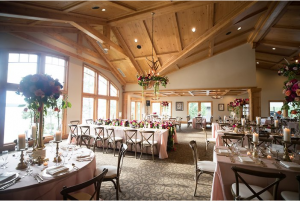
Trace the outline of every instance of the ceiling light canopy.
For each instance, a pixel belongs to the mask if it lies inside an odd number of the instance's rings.
[[[211,96],[212,99],[223,99],[223,95],[222,97],[217,91],[216,94]]]

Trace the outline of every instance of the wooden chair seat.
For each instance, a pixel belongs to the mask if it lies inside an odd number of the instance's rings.
[[[239,194],[240,198],[247,198],[253,195],[253,194],[245,184],[241,183],[239,185]],[[274,200],[273,196],[272,195],[269,191],[265,191],[264,193],[260,194],[260,197],[264,200]],[[264,188],[258,186],[252,185],[248,185],[256,192],[258,192],[264,189]],[[231,187],[232,192],[236,195],[236,183],[233,183]]]

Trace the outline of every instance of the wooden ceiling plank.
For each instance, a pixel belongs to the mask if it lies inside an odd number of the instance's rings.
[[[103,35],[110,40],[111,37],[110,36],[111,30],[109,25],[105,25],[104,27],[103,25]],[[108,49],[110,49],[110,45],[106,43],[102,44]]]
[[[46,35],[47,36],[51,38],[67,45],[80,51],[81,52],[85,52],[87,54],[96,58],[99,58],[99,54],[96,52],[79,44],[77,43],[79,42],[74,42],[74,41],[59,34],[55,33],[45,33]]]
[[[201,49],[193,53],[186,57],[187,58],[189,58],[202,52],[207,51],[209,50],[209,46],[208,48]]]
[[[78,30],[72,27],[70,28],[66,27],[44,26],[39,25],[37,26],[31,26],[20,24],[2,23],[0,23],[0,32],[37,32],[56,33],[78,33]]]
[[[265,54],[269,55],[273,56],[271,55],[279,56],[283,58],[285,57],[289,57],[289,55],[285,55],[273,53],[266,52],[256,51],[256,53]]]
[[[290,58],[294,56],[299,56],[300,50],[299,48],[298,50],[294,52],[290,55],[286,57],[283,57],[282,60],[281,60],[276,64],[270,67],[269,69],[275,69],[273,68],[277,67],[277,65],[281,65],[282,63],[286,63],[285,59],[283,58]]]
[[[211,39],[209,43],[209,46],[208,57],[212,57],[214,53],[214,39]]]
[[[89,0],[87,0],[85,1],[79,2],[70,6],[70,7],[64,9],[64,10],[62,11],[67,13],[82,7],[83,6],[87,5],[91,3]]]
[[[77,44],[81,47],[84,45],[82,44],[83,42],[83,37],[81,32],[80,31],[77,35]],[[77,49],[77,53],[80,54],[82,54],[82,49],[78,47],[75,49]]]
[[[50,44],[44,41],[32,36],[28,34],[22,33],[13,33],[11,32],[10,34],[18,37],[35,43],[46,47],[69,56],[79,59],[85,62],[103,69],[110,71],[110,69],[109,68],[91,60],[87,59],[86,58],[76,54],[63,49],[63,48],[58,47],[52,44]]]
[[[127,59],[125,58],[122,58],[118,59],[110,60],[111,63],[123,61],[127,61]]]
[[[117,28],[118,27],[113,27],[111,28],[114,34],[121,45],[127,53],[128,57],[135,68],[137,72],[138,75],[142,75],[144,74],[141,67],[139,65],[134,58],[134,57],[131,51],[130,52],[130,48],[127,45],[124,39]]]
[[[192,91],[188,91],[188,92],[191,96],[195,96],[194,95]]]
[[[270,30],[270,29],[274,24],[274,23],[278,21],[281,16],[286,12],[287,8],[290,3],[286,1],[281,1],[283,2],[271,2],[265,14],[260,17],[262,18],[259,19],[257,24],[255,25],[256,29],[251,35],[248,40],[249,43],[258,42],[260,42],[266,35]]]
[[[297,30],[295,31],[300,31],[300,26],[289,26],[281,25],[277,25],[270,28],[273,30],[288,31],[293,30],[291,31]]]
[[[105,61],[110,67],[112,73],[121,84],[121,85],[125,85],[126,83],[125,79],[123,78],[114,66],[107,58],[103,51],[99,46],[94,39],[95,38],[89,37],[88,35],[84,37],[89,41],[89,42],[97,51],[103,58]]]
[[[149,13],[154,12],[155,12],[156,17],[167,14],[176,12],[187,9],[204,5],[210,4],[213,2],[205,2],[185,1],[182,1],[178,2],[173,2],[169,4],[161,5],[157,5],[156,7],[148,8],[142,10],[136,11],[138,12],[128,14],[114,19],[109,20],[108,22],[111,26],[115,26],[137,20],[140,21],[141,19],[146,20],[144,19],[150,18]]]
[[[269,8],[266,7],[262,8],[252,13],[251,13],[244,17],[240,20],[235,23],[236,24],[237,24],[244,21],[249,19],[259,14],[261,14],[267,11],[268,9]]]
[[[268,61],[266,60],[256,59],[257,62],[268,63],[269,64],[273,64],[273,65],[278,63],[276,62]]]
[[[175,63],[184,57],[191,51],[196,47],[204,42],[208,39],[212,37],[221,31],[222,31],[227,27],[229,23],[231,23],[233,19],[237,16],[256,3],[257,2],[243,2],[242,4],[231,12],[218,23],[218,25],[216,25],[210,29],[209,29],[205,32],[199,37],[194,40],[194,42],[187,46],[181,53],[176,56],[176,58],[170,61],[165,63],[163,67],[158,71],[161,72],[167,69],[167,68]]]
[[[256,29],[252,28],[254,27],[251,28],[247,30],[245,30],[241,32],[239,32],[239,34],[234,35],[228,38],[218,42],[218,43],[215,44],[215,46],[218,46],[229,41],[239,37],[243,35],[248,34]]]
[[[172,21],[173,25],[173,27],[175,30],[175,34],[176,40],[178,51],[182,51],[183,47],[181,41],[180,33],[179,28],[178,21],[178,17],[176,13],[174,13],[174,21]]]
[[[153,55],[152,61],[155,62],[153,61],[158,61],[159,66],[162,66],[157,56],[156,52],[157,52],[155,48],[152,40],[151,39],[150,33],[148,29],[147,28],[146,24],[145,23],[147,22],[143,21],[143,25],[145,25],[140,27],[144,30],[143,31],[147,33],[148,37],[148,39],[149,39],[152,46],[152,50],[151,48]],[[147,63],[149,63],[148,59],[147,58]],[[153,35],[152,36],[153,38]],[[151,56],[152,58],[152,55]],[[151,64],[152,66],[152,63]]]
[[[84,33],[98,41],[102,43],[104,43],[110,45],[111,47],[112,48],[121,53],[125,56],[127,57],[127,55],[121,47],[113,42],[108,38],[104,36],[104,35],[100,33],[95,29],[87,24],[86,24],[71,22],[72,25],[80,30]]]
[[[121,2],[113,1],[106,1],[109,2],[113,7],[117,8],[127,11],[131,12],[133,11],[137,11],[136,8],[132,7],[128,5],[122,4]]]
[[[7,17],[26,19],[42,21],[50,21],[64,23],[76,22],[79,23],[89,23],[93,24],[106,25],[105,21],[101,19],[96,19],[93,17],[88,17],[80,15],[65,13],[61,11],[57,11],[50,9],[38,8],[40,9],[34,8],[31,7],[33,6],[27,6],[23,4],[21,5],[16,4],[18,3],[13,3],[13,6],[11,6],[11,3],[3,2],[1,2],[0,7],[0,16]]]
[[[274,41],[262,40],[259,44],[265,45],[267,46],[281,48],[294,50],[299,49],[300,45],[300,43],[294,43],[294,42],[292,43],[288,42]]]

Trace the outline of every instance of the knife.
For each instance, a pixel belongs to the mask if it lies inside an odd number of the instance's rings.
[[[34,177],[36,179],[39,184],[41,182],[37,175]]]
[[[15,180],[10,183],[9,183],[6,185],[1,187],[0,190],[2,190],[6,189],[11,186],[15,184],[15,183],[21,179],[20,177],[17,177]]]
[[[44,180],[38,173],[37,176],[41,181],[45,181]]]

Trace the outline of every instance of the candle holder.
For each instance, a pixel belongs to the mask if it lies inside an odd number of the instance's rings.
[[[284,146],[284,150],[283,161],[286,161],[291,162],[291,160],[289,156],[287,145],[288,142],[289,144],[289,141],[283,141]]]
[[[53,162],[61,162],[62,161],[58,151],[59,151],[59,143],[63,141],[55,141],[53,142],[57,144],[56,149],[56,156],[54,158]]]
[[[21,153],[20,158],[20,162],[16,168],[16,169],[21,170],[22,169],[26,169],[27,167],[26,163],[24,161],[24,156],[23,151],[26,149],[20,149]]]
[[[253,150],[252,154],[253,158],[258,158],[258,152],[257,145],[258,143],[257,142],[253,142]]]

